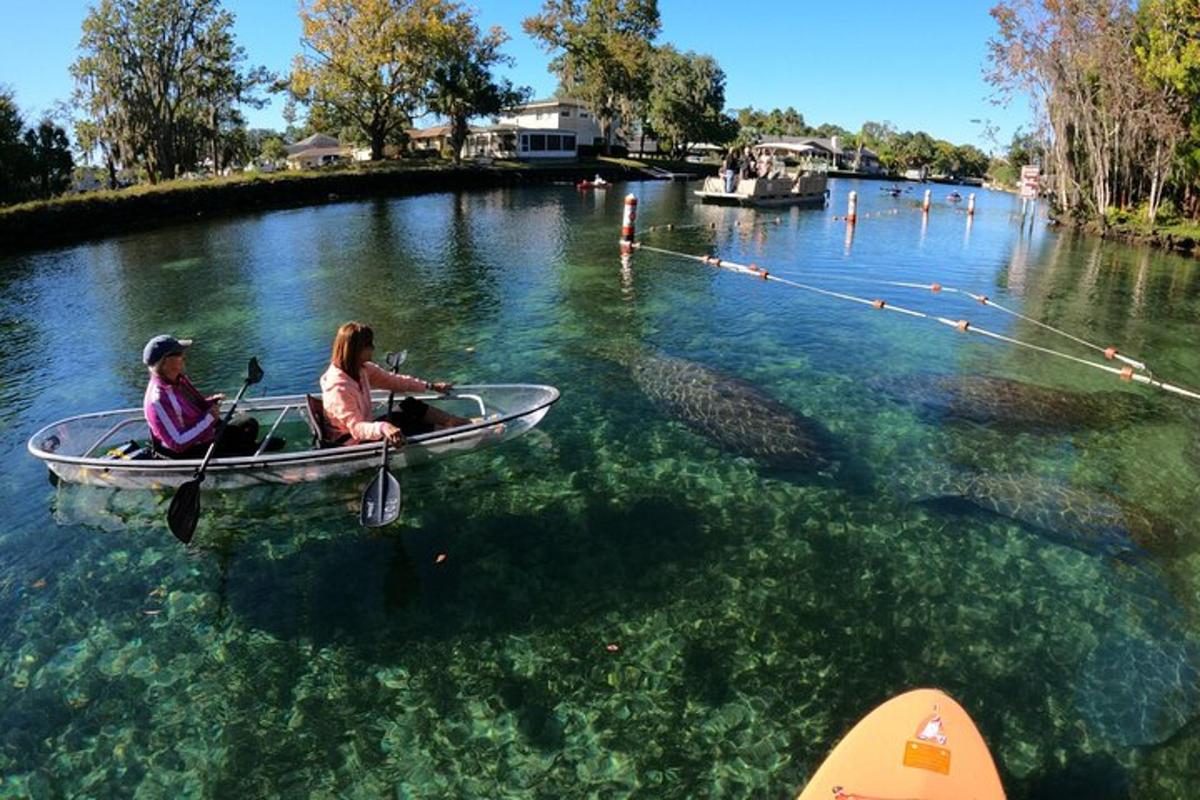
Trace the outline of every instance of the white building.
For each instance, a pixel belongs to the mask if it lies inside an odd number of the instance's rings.
[[[342,145],[337,138],[317,133],[286,147],[288,169],[294,170],[307,169],[333,164],[347,162],[352,158],[353,148]]]
[[[527,160],[577,157],[582,147],[585,153],[603,144],[600,127],[587,107],[579,101],[566,98],[553,98],[536,101],[501,112],[497,125],[473,129],[462,154],[467,157],[517,158]]]

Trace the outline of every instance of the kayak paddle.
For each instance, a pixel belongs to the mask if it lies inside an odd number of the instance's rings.
[[[263,372],[256,358],[252,357],[248,363],[246,379],[235,397],[231,406],[219,423],[214,438],[192,480],[182,484],[177,490],[168,509],[168,524],[171,531],[179,541],[187,545],[192,540],[200,512],[200,486],[204,478],[208,464],[220,439],[233,415],[240,400],[248,387],[259,382],[263,376]]]
[[[386,436],[383,441],[382,458],[378,474],[364,490],[360,506],[360,525],[370,528],[388,526],[399,517],[402,500],[399,482],[387,469],[389,454],[389,443]],[[407,356],[407,350],[399,353],[388,352],[385,359],[393,374],[397,373],[400,365],[404,362]],[[390,420],[393,407],[395,391],[389,393],[386,420]]]

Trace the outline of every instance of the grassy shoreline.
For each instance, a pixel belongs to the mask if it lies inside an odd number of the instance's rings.
[[[1149,246],[1170,251],[1186,256],[1200,257],[1200,222],[1183,221],[1164,225],[1151,225],[1145,222],[1132,220],[1113,223],[1107,226],[1102,226],[1095,221],[1077,222],[1061,219],[1057,223],[1106,239],[1115,239],[1129,244]]]
[[[395,162],[333,170],[241,174],[200,180],[180,180],[113,191],[101,191],[0,208],[0,252],[53,247],[196,219],[365,198],[562,181],[575,181],[599,174],[609,180],[641,180],[651,178],[642,167],[655,166],[676,171],[706,172],[712,169],[703,165],[606,158],[594,160],[533,164],[498,162],[491,165]]]

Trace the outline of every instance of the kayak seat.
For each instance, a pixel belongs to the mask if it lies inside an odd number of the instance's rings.
[[[305,418],[311,431],[313,448],[322,449],[340,446],[349,440],[349,436],[332,437],[325,413],[322,398],[307,393],[306,398],[307,414]]]

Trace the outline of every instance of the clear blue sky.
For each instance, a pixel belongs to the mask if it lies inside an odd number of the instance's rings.
[[[830,121],[855,131],[864,120],[889,120],[901,129],[924,130],[936,137],[993,149],[981,136],[983,119],[998,125],[1000,144],[1006,144],[1018,126],[1029,126],[1029,108],[1020,100],[1006,109],[989,103],[991,90],[982,77],[987,41],[995,29],[987,10],[995,0],[922,0],[905,3],[865,0],[852,3],[779,0],[734,5],[661,0],[662,33],[658,42],[713,55],[727,73],[727,106],[764,108],[794,106],[811,125]],[[36,117],[57,101],[69,98],[72,86],[67,67],[75,60],[81,22],[90,3],[86,0],[0,0],[5,22],[0,32],[0,83],[12,87],[27,118]],[[237,18],[236,33],[251,62],[284,72],[299,47],[300,30],[296,0],[223,0]],[[517,60],[508,76],[543,97],[553,91],[557,82],[546,70],[548,57],[520,28],[521,20],[540,9],[541,0],[479,0],[470,4],[483,26],[501,25],[512,37],[505,51]],[[282,99],[276,98],[268,108],[246,111],[251,127],[282,128]]]

